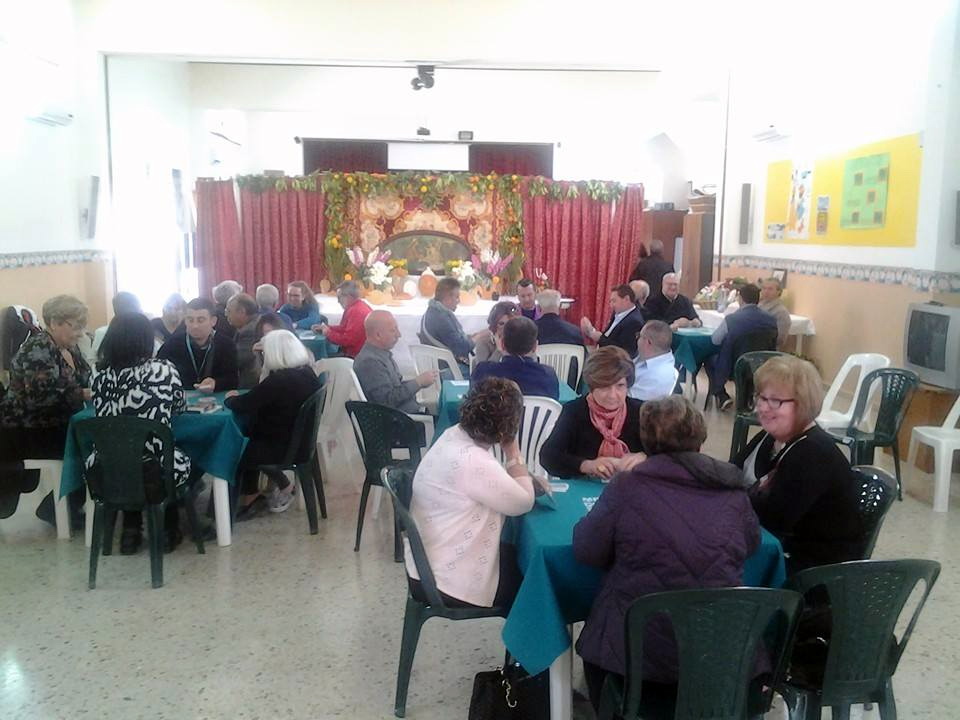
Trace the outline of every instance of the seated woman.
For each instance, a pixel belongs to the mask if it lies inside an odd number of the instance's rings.
[[[163,305],[161,318],[152,318],[151,323],[155,332],[156,339],[161,345],[169,339],[172,334],[182,327],[186,313],[186,302],[180,294],[172,294],[166,300]]]
[[[602,685],[608,673],[625,674],[624,616],[632,601],[648,593],[671,590],[740,586],[745,559],[760,546],[760,529],[745,489],[745,480],[736,466],[699,453],[707,432],[702,414],[687,400],[677,395],[645,403],[639,413],[640,435],[649,457],[630,471],[617,474],[590,511],[574,528],[573,547],[577,561],[605,570],[601,585],[576,647],[583,660],[591,702],[598,708]],[[669,695],[677,679],[677,650],[668,620],[650,622],[644,638],[644,694],[651,690]]]
[[[810,363],[790,355],[768,359],[755,373],[756,409],[763,431],[755,436],[736,460],[749,481],[755,483],[750,490],[751,501],[762,525],[779,538],[785,551],[788,575],[809,567],[863,558],[866,540],[858,509],[860,491],[847,460],[831,436],[814,423],[823,402],[823,385],[818,372]]]
[[[294,329],[309,330],[314,324],[327,323],[327,318],[319,312],[319,306],[309,285],[302,281],[295,281],[290,283],[287,289],[287,302],[277,311],[288,318]]]
[[[568,478],[587,475],[610,479],[616,471],[629,470],[645,458],[639,432],[639,412],[643,402],[628,397],[627,392],[634,382],[635,365],[625,351],[615,346],[605,346],[590,354],[585,364],[583,378],[590,389],[588,396],[566,403],[550,436],[541,448],[540,462],[550,475]]]
[[[282,473],[273,478],[277,486],[268,499],[261,494],[258,486],[260,465],[279,463],[283,461],[300,408],[307,399],[320,388],[320,383],[311,366],[312,357],[297,337],[287,330],[277,329],[263,336],[263,367],[260,384],[241,396],[235,391],[227,392],[225,405],[235,413],[250,440],[239,463],[237,472],[241,495],[237,520],[250,519],[268,508],[272,512],[284,512],[293,500],[294,486]]]
[[[512,302],[502,301],[495,304],[488,315],[487,322],[491,334],[477,341],[474,351],[476,363],[487,361],[496,362],[502,359],[502,351],[498,344],[498,339],[502,339],[503,329],[509,319],[519,313],[519,306]]]
[[[11,363],[8,387],[0,403],[0,463],[7,469],[0,481],[3,495],[32,490],[36,485],[26,477],[22,469],[22,460],[62,460],[64,451],[69,420],[90,398],[91,369],[77,347],[87,322],[87,308],[79,299],[68,295],[58,295],[45,302],[41,312],[46,330],[24,341]],[[48,522],[54,522],[54,497],[50,492],[37,510],[37,516]],[[76,521],[86,493],[79,490],[70,496],[70,507]]]
[[[449,606],[510,607],[521,579],[513,546],[499,543],[504,516],[522,515],[534,506],[534,487],[516,440],[522,413],[522,394],[513,382],[497,378],[489,378],[471,387],[460,408],[460,422],[444,432],[423,457],[414,477],[410,512],[417,524],[439,592]],[[420,601],[427,601],[410,550],[406,547],[406,566],[411,595]],[[507,459],[504,467],[489,452],[490,446],[500,444]]]
[[[130,416],[148,419],[170,426],[173,417],[185,411],[184,392],[178,371],[170,361],[153,358],[155,332],[151,323],[144,315],[130,313],[115,316],[111,322],[99,350],[98,373],[93,383],[92,396],[96,416]],[[126,555],[137,553],[142,543],[142,513],[124,511],[120,551]],[[166,507],[164,526],[166,552],[170,552],[184,539],[179,527],[178,504],[170,501]],[[174,448],[174,478],[177,485],[188,482],[191,475],[191,461],[181,450]],[[159,440],[155,438],[144,449],[144,460],[158,462],[163,450]],[[86,461],[90,468],[96,459],[95,451]],[[196,470],[195,477],[202,476],[202,470]]]

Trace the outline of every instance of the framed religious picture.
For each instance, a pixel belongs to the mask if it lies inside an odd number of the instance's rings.
[[[774,268],[771,273],[771,277],[779,281],[781,288],[786,288],[787,270],[782,268]]]

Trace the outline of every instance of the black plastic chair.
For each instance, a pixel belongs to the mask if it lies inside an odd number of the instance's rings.
[[[763,330],[747,334],[740,337],[733,343],[731,355],[731,377],[733,377],[737,363],[742,356],[746,354],[765,351],[776,351],[777,330],[773,328],[772,330]],[[704,404],[704,410],[708,409],[710,398],[713,397],[723,389],[723,381],[716,386],[717,380],[711,373],[710,382],[711,386]],[[738,393],[737,402],[740,402]],[[720,352],[723,352],[722,345]]]
[[[811,682],[811,677],[820,673],[805,672],[802,680],[794,667],[780,690],[787,701],[791,718],[819,719],[823,705],[830,707],[834,718],[848,719],[852,704],[878,703],[881,719],[896,718],[896,709],[892,679],[927,598],[940,573],[940,564],[931,560],[903,559],[888,561],[856,561],[812,568],[798,573],[787,580],[787,586],[805,594],[815,589],[828,595],[832,628],[829,644],[825,646],[821,682]],[[899,642],[894,634],[897,621],[919,581],[925,582],[925,589]]]
[[[882,469],[874,466],[858,466],[853,468],[854,474],[860,486],[860,492],[858,508],[864,530],[864,551],[862,559],[869,559],[876,544],[884,518],[894,501],[896,488],[895,480],[889,473]]]
[[[753,377],[758,368],[771,358],[784,355],[784,353],[764,350],[747,352],[738,357],[734,366],[733,376],[735,384],[735,415],[732,435],[729,461],[733,463],[746,446],[750,426],[760,424],[755,411],[754,402],[755,391]]]
[[[454,621],[495,617],[506,617],[507,608],[498,607],[484,608],[450,608],[445,605],[439,592],[415,522],[409,512],[414,472],[410,467],[384,467],[381,472],[381,483],[390,495],[400,527],[406,535],[421,584],[427,599],[426,603],[414,599],[408,592],[404,617],[395,702],[395,716],[402,719],[405,715],[406,702],[411,671],[422,625],[430,618],[438,617]]]
[[[118,416],[92,418],[79,421],[74,425],[78,443],[84,454],[95,448],[97,453],[96,471],[86,470],[85,475],[91,497],[95,501],[89,568],[88,588],[95,589],[98,560],[101,550],[106,557],[112,554],[112,544],[117,510],[142,511],[146,515],[151,564],[152,587],[157,588],[163,585],[163,544],[164,512],[167,502],[186,497],[185,506],[192,536],[200,554],[205,553],[194,506],[194,488],[186,485],[174,486],[174,443],[171,429],[162,423],[137,417]],[[161,487],[147,491],[144,480],[144,460],[145,444],[153,437],[159,438],[162,446],[159,468]]]
[[[381,471],[387,466],[398,465],[415,469],[421,460],[421,448],[425,444],[423,425],[413,420],[403,412],[389,407],[369,402],[347,401],[345,407],[351,422],[365,467],[365,478],[360,502],[354,552],[359,551],[368,497],[371,486],[382,486]],[[394,558],[396,562],[402,562],[402,551],[400,539],[400,527],[395,514],[394,523]],[[409,460],[394,460],[392,453],[398,449],[405,449],[409,455]]]
[[[723,588],[674,591],[649,594],[636,600],[627,611],[625,626],[626,648],[626,673],[622,683],[617,676],[608,676],[602,691],[599,720],[649,718],[710,718],[714,720],[741,720],[749,716],[760,716],[770,708],[772,689],[782,680],[803,601],[800,593],[788,590],[749,588]],[[670,618],[677,645],[679,665],[678,687],[675,703],[664,702],[662,698],[646,702],[642,696],[643,640],[647,622],[665,615]],[[758,667],[758,648],[764,648],[770,663],[770,677],[764,676],[762,684],[753,680]]]
[[[317,441],[321,415],[327,388],[323,387],[308,398],[302,405],[298,413],[283,462],[279,464],[268,464],[257,466],[260,471],[270,474],[281,474],[289,469],[295,472],[299,481],[307,512],[310,534],[318,534],[317,500],[319,500],[321,518],[327,519],[327,513],[323,481],[317,454]]]
[[[918,376],[911,371],[895,368],[881,368],[868,373],[860,387],[850,424],[842,435],[831,433],[837,442],[849,447],[851,465],[873,465],[876,447],[890,447],[894,460],[898,498],[902,501],[902,487],[898,440],[899,429],[919,381]],[[876,422],[873,432],[867,432],[859,429],[868,411],[867,405],[871,386],[876,382],[881,382],[881,393]]]

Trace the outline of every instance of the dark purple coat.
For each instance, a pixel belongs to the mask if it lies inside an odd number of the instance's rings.
[[[760,545],[760,528],[746,492],[741,472],[734,466],[695,452],[653,455],[632,471],[616,475],[588,514],[574,528],[573,546],[577,561],[605,569],[606,573],[576,647],[583,660],[620,675],[625,673],[624,621],[627,608],[640,596],[658,591],[739,586],[742,582],[744,562]],[[675,682],[677,677],[677,652],[668,620],[648,623],[644,644],[644,679],[660,682]]]

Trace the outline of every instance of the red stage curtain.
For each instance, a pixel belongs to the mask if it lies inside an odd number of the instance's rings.
[[[234,194],[234,184],[232,180],[217,181],[213,180],[198,180],[196,187],[197,223],[195,239],[195,261],[199,274],[199,289],[202,296],[209,297],[211,288],[222,280],[238,278],[242,267],[240,226]]]
[[[258,192],[248,188],[241,188],[242,241],[241,245],[242,267],[237,279],[250,294],[259,283],[271,283],[282,289],[293,280],[302,280],[315,290],[326,275],[323,253],[325,232],[324,199],[322,192],[306,190],[269,190]]]
[[[530,278],[535,268],[540,268],[548,275],[551,285],[565,296],[576,298],[577,302],[566,313],[566,319],[577,324],[582,316],[589,317],[597,327],[605,327],[610,315],[608,298],[611,287],[626,281],[640,243],[643,199],[642,186],[630,186],[616,205],[591,199],[585,194],[555,202],[545,197],[523,198],[525,261],[524,272]]]
[[[500,175],[513,174],[524,176],[538,175],[552,179],[553,161],[553,144],[524,144],[480,143],[469,145],[469,172],[481,174],[496,173]]]

